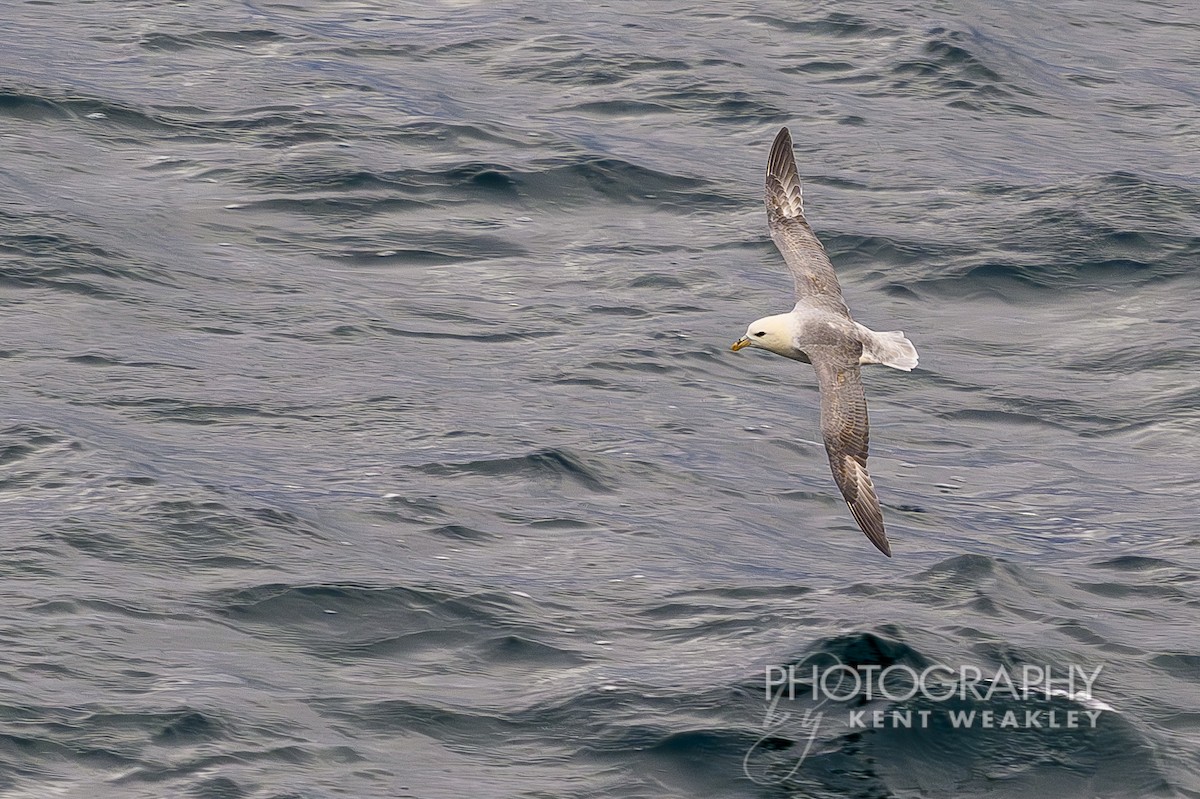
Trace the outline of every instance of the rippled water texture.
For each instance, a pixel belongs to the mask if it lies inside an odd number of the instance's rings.
[[[832,3],[401,4],[364,2],[101,2],[10,2],[0,52],[0,348],[6,415],[0,427],[4,616],[0,631],[0,797],[1062,797],[1200,797],[1200,658],[1197,508],[1200,316],[1200,24],[1190,2]],[[896,558],[882,558],[860,534],[833,484],[819,439],[815,380],[810,367],[728,345],[757,317],[790,307],[790,281],[765,232],[761,172],[780,126],[792,128],[810,221],[827,246],[856,319],[875,329],[903,329],[922,353],[918,371],[869,370],[872,465]],[[765,676],[835,660],[851,668],[1103,669],[1090,699],[1053,691],[1023,698],[816,701],[809,693],[768,705]],[[947,727],[946,710],[1099,712],[1096,727]],[[850,711],[939,711],[926,728],[854,727]]]

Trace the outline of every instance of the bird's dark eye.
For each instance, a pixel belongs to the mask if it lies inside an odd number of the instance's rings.
[[[756,337],[762,337],[766,334],[765,331],[761,331],[753,334]]]

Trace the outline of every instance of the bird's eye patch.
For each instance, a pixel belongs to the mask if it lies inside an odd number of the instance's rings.
[[[756,337],[762,337],[766,334],[765,331],[760,331],[753,334]]]

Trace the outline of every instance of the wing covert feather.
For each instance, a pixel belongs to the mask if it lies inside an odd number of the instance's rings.
[[[795,161],[790,133],[786,127],[781,129],[772,146],[766,174],[765,202],[771,236],[793,275],[798,300],[808,299],[813,302],[830,306],[848,315],[834,269],[821,243],[807,222],[803,210],[802,188]]]
[[[832,353],[823,354],[814,352],[810,355],[818,377],[821,399],[821,431],[833,475],[855,520],[871,542],[886,555],[891,556],[891,548],[885,532],[882,513],[873,483],[867,470],[869,442],[869,425],[866,401],[858,364],[842,364]]]

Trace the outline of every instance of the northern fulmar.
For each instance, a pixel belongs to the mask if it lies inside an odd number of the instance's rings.
[[[832,473],[859,527],[880,551],[892,556],[877,495],[867,468],[869,433],[867,407],[859,367],[864,364],[881,364],[908,372],[918,365],[918,353],[901,331],[874,332],[853,320],[844,301],[831,261],[804,216],[801,187],[789,131],[785,126],[777,134],[767,162],[765,201],[771,237],[794,277],[797,302],[791,312],[760,318],[748,326],[747,333],[731,346],[734,352],[750,345],[814,366],[821,396],[820,426]]]

